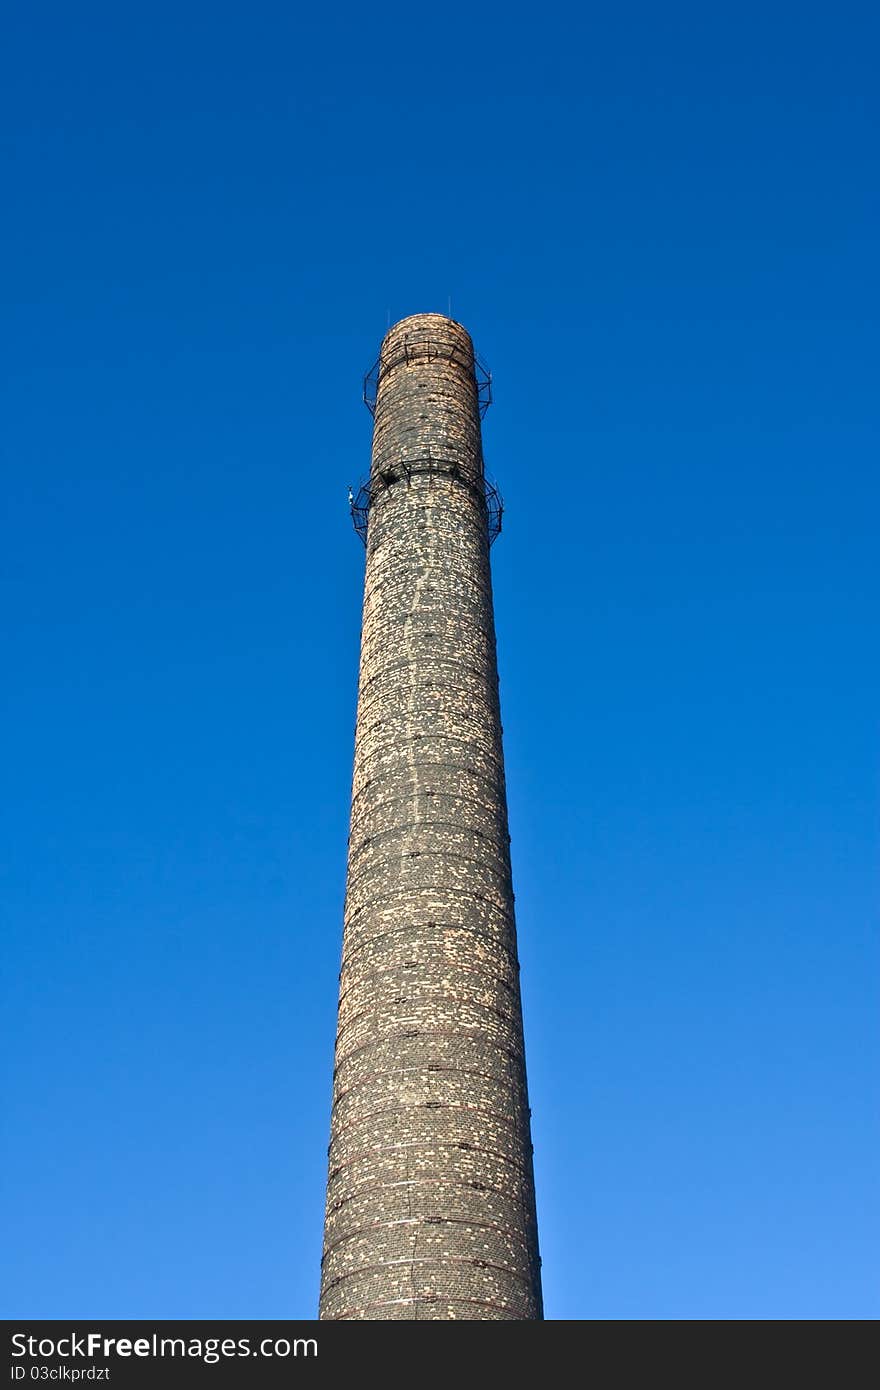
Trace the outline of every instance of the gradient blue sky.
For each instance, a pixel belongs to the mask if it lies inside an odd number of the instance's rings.
[[[506,494],[506,530],[492,553],[548,1318],[863,1318],[875,1315],[876,846],[878,825],[877,496],[877,8],[866,4],[397,5],[46,4],[10,7],[2,60],[4,345],[4,817],[5,1317],[311,1317],[316,1312],[364,554],[347,517],[346,488],[368,470],[370,423],[359,388],[390,317],[451,307],[494,371],[497,399],[485,422],[486,463]]]

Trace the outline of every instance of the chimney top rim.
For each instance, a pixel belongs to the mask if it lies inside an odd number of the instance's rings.
[[[452,330],[470,339],[470,333],[464,324],[448,315],[437,312],[424,312],[407,315],[394,322],[387,330],[383,338],[383,342],[391,337],[395,337],[410,327],[414,329],[423,328],[433,328],[447,331]]]

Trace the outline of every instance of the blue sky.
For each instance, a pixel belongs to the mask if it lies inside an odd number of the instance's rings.
[[[4,49],[3,377],[5,689],[3,869],[6,1265],[0,1308],[5,1317],[312,1317],[316,1311],[364,555],[347,516],[346,489],[368,470],[371,425],[359,389],[390,318],[452,307],[494,372],[496,401],[485,422],[486,460],[508,503],[493,565],[547,1316],[551,1318],[867,1318],[875,1315],[877,705],[877,16],[869,5],[356,6],[86,4],[13,5]]]

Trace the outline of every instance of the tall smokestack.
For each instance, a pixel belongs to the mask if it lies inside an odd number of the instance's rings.
[[[365,395],[374,412],[372,468],[352,510],[367,549],[358,707],[320,1309],[320,1319],[481,1320],[541,1319],[543,1315],[499,703],[489,546],[500,526],[500,501],[484,475],[480,425],[490,389],[465,328],[443,315],[425,314],[403,319],[387,333]]]

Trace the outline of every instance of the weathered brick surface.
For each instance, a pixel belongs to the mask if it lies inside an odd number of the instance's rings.
[[[471,341],[463,327],[439,315],[419,315],[396,324],[383,341],[375,416],[360,675],[320,1314],[323,1319],[480,1320],[541,1319],[542,1308],[505,791],[480,426]]]

